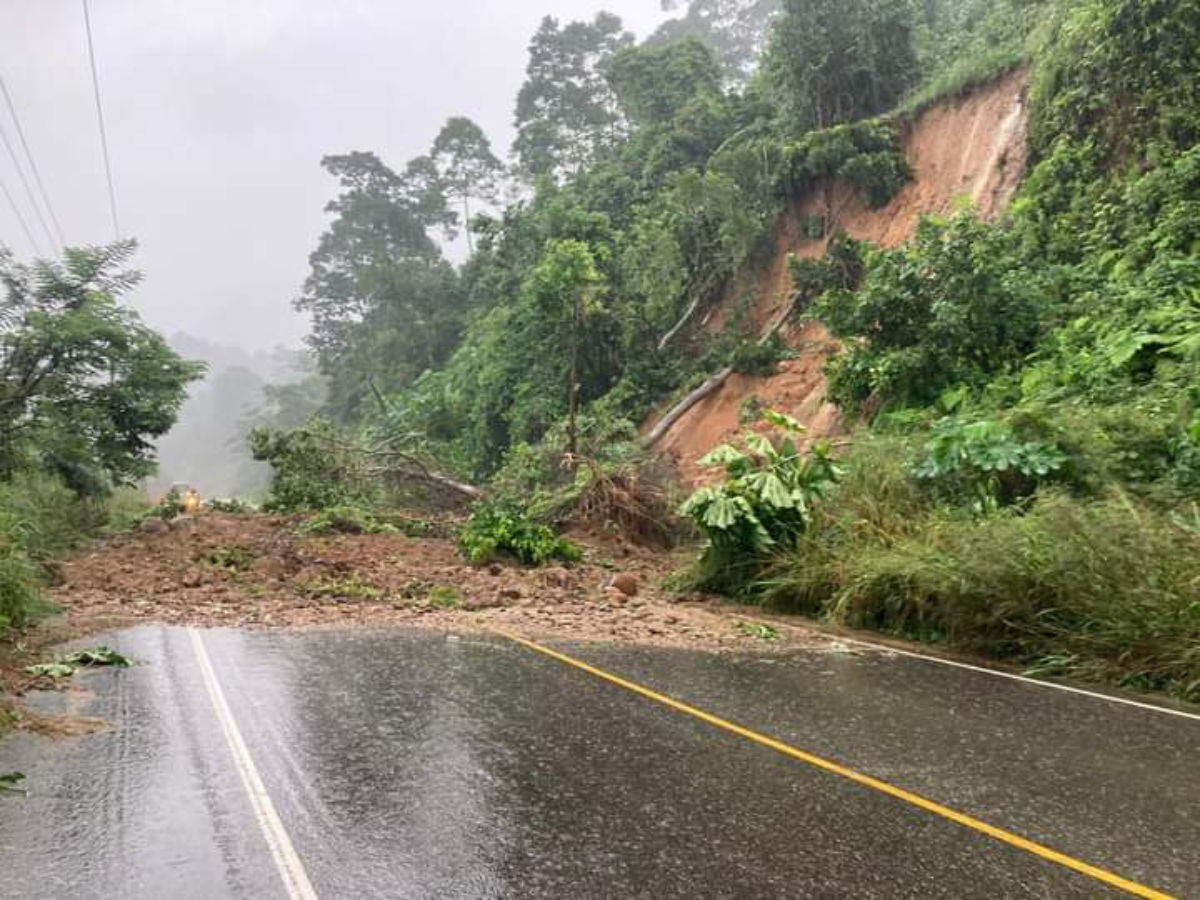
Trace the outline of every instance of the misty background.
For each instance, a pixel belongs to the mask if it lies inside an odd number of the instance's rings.
[[[527,43],[547,13],[564,22],[608,11],[620,16],[627,28],[643,38],[667,17],[658,0],[462,0],[441,4],[347,0],[336,3],[289,0],[189,0],[89,0],[121,236],[139,239],[137,263],[147,280],[133,295],[134,306],[187,357],[206,361],[211,368],[160,448],[162,474],[155,490],[177,480],[191,481],[209,495],[254,492],[266,472],[246,457],[240,420],[264,403],[263,386],[305,376],[298,353],[308,325],[290,306],[308,271],[308,258],[328,220],[323,207],[337,194],[337,183],[318,166],[323,155],[369,149],[395,166],[423,152],[448,117],[462,114],[481,124],[498,153],[506,153],[513,137],[513,110],[527,61]],[[88,61],[82,3],[77,0],[4,0],[0,7],[0,69],[68,245],[105,243],[114,239]],[[7,151],[1,151],[0,178],[19,204],[40,246],[32,247],[7,204],[0,204],[0,240],[21,257],[58,251],[40,230]],[[0,120],[15,146],[15,129],[4,108]],[[462,259],[463,247],[450,247],[451,258]]]

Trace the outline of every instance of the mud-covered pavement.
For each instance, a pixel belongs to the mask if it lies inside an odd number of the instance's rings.
[[[584,564],[530,569],[514,564],[469,565],[457,554],[452,540],[394,534],[307,536],[298,533],[296,520],[269,516],[207,513],[98,543],[62,564],[62,581],[51,597],[78,630],[137,621],[241,627],[294,627],[420,625],[427,628],[469,630],[493,626],[518,627],[527,633],[677,646],[742,648],[792,646],[817,638],[807,627],[776,624],[768,642],[748,626],[747,616],[704,600],[683,598],[659,586],[675,562],[620,542],[588,546]],[[612,586],[614,580],[632,594]]]

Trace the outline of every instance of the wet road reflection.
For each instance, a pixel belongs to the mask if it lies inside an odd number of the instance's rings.
[[[800,896],[1093,897],[1106,895],[1102,887],[1069,871],[659,707],[501,640],[396,632],[247,633],[205,632],[204,643],[252,757],[318,893],[321,897],[793,897]],[[121,723],[114,731],[50,747],[30,736],[0,744],[0,767],[26,770],[33,792],[28,800],[0,804],[0,868],[17,876],[0,879],[0,896],[276,897],[281,888],[197,674],[185,632],[141,627],[112,641],[146,663],[126,673],[89,672],[87,712]],[[789,691],[787,675],[773,670],[765,681],[735,661],[657,651],[611,651],[609,661],[668,683],[681,672],[715,703],[737,702],[779,719],[765,726],[794,727],[805,711],[760,702],[759,691]],[[883,688],[857,670],[845,682],[867,692]],[[716,688],[731,664],[726,693]],[[883,739],[895,748],[894,728]]]

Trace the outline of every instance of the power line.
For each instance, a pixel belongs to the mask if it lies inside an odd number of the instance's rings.
[[[0,123],[0,138],[8,152],[22,184],[35,216],[41,226],[43,234],[47,237],[51,248],[55,243],[54,236],[52,235],[34,195],[30,184],[15,150],[2,123]]]
[[[26,221],[9,190],[2,180],[0,180],[0,190],[6,198],[13,213],[19,223],[34,251],[36,255],[40,256],[44,255]]]
[[[116,199],[101,99],[88,6],[88,0],[82,0],[90,64],[98,123],[107,181],[110,209],[115,235],[119,241],[121,234],[118,217]]]
[[[34,157],[30,149],[14,104],[3,78],[0,76],[0,91],[3,95],[16,129],[19,140],[24,150],[39,191],[40,196],[52,222],[59,246],[66,246],[61,226],[45,187]]]

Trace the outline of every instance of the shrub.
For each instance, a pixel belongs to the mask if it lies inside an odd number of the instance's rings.
[[[1041,441],[1020,440],[1008,423],[992,420],[965,421],[950,416],[937,424],[925,446],[924,455],[913,471],[917,477],[936,486],[953,497],[969,497],[976,513],[993,512],[1003,505],[1013,504],[1030,496],[1041,482],[1065,465],[1067,458],[1057,446]]]
[[[826,497],[841,473],[826,447],[819,445],[805,455],[794,441],[804,428],[791,417],[768,410],[762,418],[784,435],[777,442],[756,431],[743,433],[744,450],[722,444],[699,461],[702,466],[724,468],[725,480],[720,486],[699,488],[685,503],[679,512],[692,520],[709,539],[695,579],[701,587],[737,591],[750,579],[767,552],[776,548],[793,546],[809,524],[813,503]]]
[[[290,512],[324,509],[369,501],[369,491],[361,482],[357,468],[331,424],[315,421],[308,426],[292,431],[275,431],[268,429],[256,429],[249,435],[253,459],[269,463],[272,468],[271,494],[263,507],[271,511]]]
[[[336,506],[324,510],[304,520],[298,527],[299,532],[305,534],[359,534],[398,533],[398,529],[377,519],[372,512],[353,506]]]
[[[42,570],[29,558],[12,533],[8,533],[5,527],[8,523],[0,522],[0,546],[0,634],[10,627],[19,627],[25,625],[35,613],[41,603]]]
[[[540,566],[554,559],[573,563],[583,558],[580,549],[573,543],[556,535],[552,529],[533,520],[524,509],[514,504],[501,502],[479,504],[458,535],[458,547],[463,556],[473,562],[483,562],[501,557],[511,557],[526,565]]]
[[[964,213],[947,222],[930,218],[921,220],[913,243],[893,250],[875,250],[866,254],[866,275],[858,291],[838,288],[822,296],[815,304],[816,314],[848,348],[830,364],[830,395],[838,404],[853,410],[874,394],[898,406],[932,404],[945,389],[960,384],[980,384],[1016,364],[1035,348],[1043,304],[1027,272],[1021,269],[1006,231]]]
[[[1163,689],[1191,699],[1200,699],[1200,530],[1193,522],[1113,493],[1098,498],[1072,497],[1055,488],[1042,489],[1027,505],[982,517],[943,503],[910,473],[903,445],[875,440],[856,450],[848,460],[848,472],[830,503],[820,505],[794,546],[777,552],[758,583],[759,597],[769,603],[843,624],[938,642],[1028,666],[1043,674],[1071,675],[1143,688]]]

